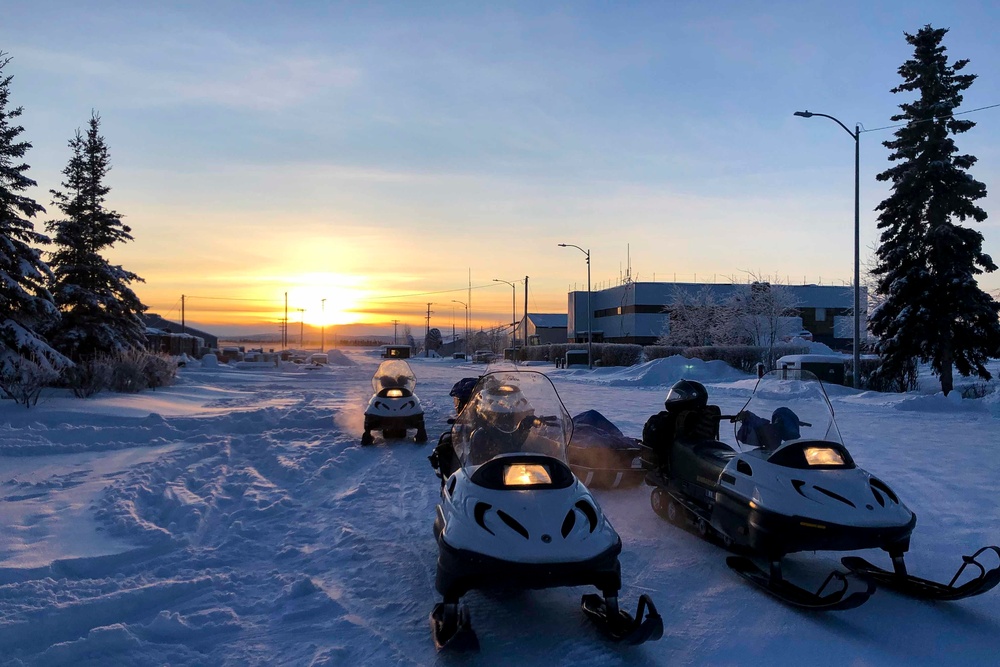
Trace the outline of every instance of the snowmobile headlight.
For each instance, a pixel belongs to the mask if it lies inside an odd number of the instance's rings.
[[[539,464],[527,464],[520,463],[516,464],[505,465],[504,470],[504,486],[526,486],[546,484],[551,484],[552,480],[547,466]]]
[[[389,398],[399,398],[403,397],[403,391],[400,389],[389,389],[385,395]]]
[[[843,466],[847,464],[840,452],[833,448],[827,447],[805,447],[804,454],[808,465],[813,466]]]

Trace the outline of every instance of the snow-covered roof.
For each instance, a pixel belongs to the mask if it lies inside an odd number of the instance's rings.
[[[530,313],[526,316],[533,323],[536,328],[561,328],[565,329],[568,325],[568,315],[557,313]]]

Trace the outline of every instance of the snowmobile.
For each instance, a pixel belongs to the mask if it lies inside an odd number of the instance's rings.
[[[440,502],[436,509],[434,533],[439,549],[435,587],[443,598],[429,616],[437,649],[476,650],[480,646],[461,598],[471,589],[537,589],[568,586],[596,586],[602,593],[584,595],[581,604],[584,613],[612,640],[636,644],[662,637],[662,620],[649,596],[641,595],[635,617],[619,608],[621,540],[587,488],[576,478],[567,463],[566,451],[573,425],[551,381],[542,372],[507,370],[488,373],[479,380],[466,407],[458,414],[451,432],[457,468],[440,471],[443,480]]]
[[[702,384],[685,379],[672,386],[665,401],[666,410],[648,420],[643,436],[647,482],[654,487],[650,498],[654,511],[673,523],[693,527],[703,536],[716,539],[728,548],[748,550],[770,562],[767,573],[746,555],[729,556],[726,563],[740,575],[788,603],[805,608],[835,610],[852,608],[865,602],[874,591],[874,582],[889,585],[911,595],[936,599],[955,599],[987,591],[1000,581],[1000,566],[989,571],[976,559],[988,549],[1000,556],[997,547],[987,547],[966,559],[948,586],[908,576],[903,559],[917,518],[885,482],[857,466],[841,439],[830,402],[820,381],[811,372],[781,370],[762,376],[746,406],[736,415],[724,416],[717,406],[707,405],[708,394]],[[833,571],[815,593],[782,577],[781,559],[789,553],[820,550],[843,551],[879,548],[889,553],[895,570],[888,573],[855,556],[841,559],[850,572]],[[734,424],[735,447],[719,440],[719,423],[726,420]],[[955,585],[967,567],[979,575],[961,585]]]
[[[573,471],[588,488],[626,488],[638,486],[644,481],[645,473],[641,461],[642,448],[636,439],[625,436],[618,427],[596,410],[589,410],[573,416],[573,436],[567,448],[568,463]]]
[[[372,379],[372,383],[374,394],[370,400],[364,414],[364,430],[361,441],[362,445],[374,445],[373,430],[381,430],[385,440],[406,438],[408,428],[416,428],[415,442],[422,443],[427,440],[421,403],[414,393],[416,379],[407,362],[399,359],[392,359],[381,363]]]

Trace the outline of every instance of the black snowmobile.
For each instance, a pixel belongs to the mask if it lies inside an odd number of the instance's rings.
[[[986,592],[1000,581],[1000,564],[989,571],[976,559],[986,551],[993,551],[1000,561],[1000,549],[987,546],[966,559],[948,586],[908,576],[903,559],[917,518],[886,483],[857,466],[843,443],[822,383],[808,371],[775,371],[759,379],[751,398],[737,415],[727,416],[708,402],[707,390],[700,383],[684,379],[669,389],[664,411],[648,419],[643,435],[648,483],[655,487],[650,498],[654,511],[673,523],[694,526],[700,535],[718,540],[728,548],[744,549],[770,562],[766,572],[747,556],[729,556],[726,563],[742,576],[790,604],[811,609],[839,610],[861,605],[872,595],[876,581],[915,596],[936,599],[955,599]],[[820,550],[843,551],[879,548],[889,553],[895,570],[888,573],[855,556],[842,559],[850,574],[833,570],[815,593],[782,578],[781,559],[789,553]],[[735,447],[719,440],[720,421],[734,422]],[[956,584],[968,569],[977,575],[963,583]]]
[[[588,410],[573,417],[573,434],[567,450],[568,463],[573,471],[588,488],[604,488],[613,489],[635,487],[643,482],[645,474],[641,458],[642,448],[638,441],[624,435],[619,428],[596,410]]]
[[[636,644],[662,637],[662,621],[648,595],[641,595],[635,618],[618,608],[621,540],[587,488],[575,476],[566,461],[566,449],[573,425],[551,381],[540,372],[511,370],[487,373],[479,380],[466,407],[457,416],[450,435],[454,457],[431,458],[442,480],[441,501],[437,507],[434,532],[439,548],[435,586],[444,598],[431,612],[432,632],[437,649],[470,650],[479,646],[461,597],[474,588],[533,589],[569,586],[596,586],[602,593],[582,596],[582,611],[611,639]]]

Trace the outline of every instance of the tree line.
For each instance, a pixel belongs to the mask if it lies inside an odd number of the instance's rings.
[[[30,168],[24,159],[32,144],[19,137],[25,130],[17,121],[24,109],[11,103],[11,76],[4,73],[12,58],[0,50],[0,393],[31,406],[41,388],[72,370],[104,356],[144,350],[146,339],[141,313],[146,309],[130,286],[143,280],[137,275],[111,263],[103,256],[115,245],[133,240],[130,227],[123,222],[123,216],[107,206],[106,176],[111,167],[109,148],[100,132],[101,116],[93,111],[84,133],[78,129],[68,143],[70,154],[59,189],[48,190],[59,216],[45,223],[45,233],[36,230],[35,218],[47,210],[25,192],[38,184],[27,175]]]

